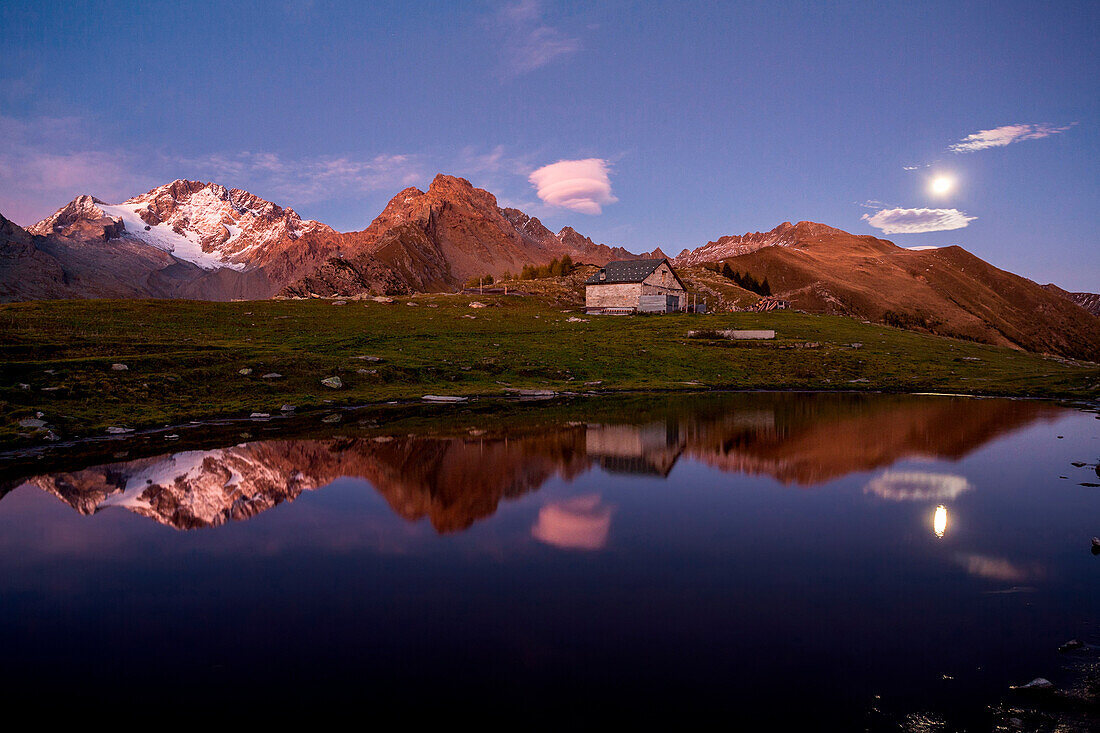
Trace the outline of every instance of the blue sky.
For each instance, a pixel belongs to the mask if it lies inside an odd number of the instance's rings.
[[[640,251],[659,246],[672,254],[716,238],[805,219],[891,239],[903,246],[959,244],[1000,267],[1076,290],[1100,290],[1100,175],[1100,3],[784,3],[522,2],[22,3],[0,4],[0,28],[6,41],[0,68],[0,211],[21,224],[33,223],[81,192],[116,202],[177,177],[213,180],[256,193],[342,230],[362,229],[407,184],[425,188],[437,171],[461,175],[557,229],[568,224],[600,241]],[[954,183],[938,196],[928,185],[938,175]]]

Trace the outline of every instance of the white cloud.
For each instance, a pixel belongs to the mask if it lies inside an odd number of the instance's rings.
[[[579,40],[544,22],[542,8],[537,0],[522,0],[505,6],[495,15],[492,24],[500,38],[504,67],[503,72],[505,77],[515,77],[545,66],[555,59],[574,53],[580,48]]]
[[[593,215],[602,214],[602,206],[616,202],[616,198],[612,195],[608,163],[605,159],[592,158],[580,160],[563,160],[540,168],[532,172],[528,179],[536,187],[539,198],[547,204]]]
[[[949,150],[956,153],[964,153],[1005,146],[1020,141],[1043,138],[1066,131],[1073,125],[1058,127],[1045,123],[1038,124],[1019,124],[1003,126],[970,134],[960,141],[949,146]]]
[[[874,214],[864,214],[861,218],[874,227],[880,229],[886,234],[901,234],[943,231],[963,228],[978,217],[969,216],[957,209],[893,208],[880,210]]]

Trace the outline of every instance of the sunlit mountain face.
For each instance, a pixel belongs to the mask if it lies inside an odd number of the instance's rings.
[[[905,459],[958,459],[1000,436],[1059,413],[1055,406],[1036,402],[935,397],[753,394],[686,399],[645,409],[604,410],[591,421],[551,419],[468,428],[444,434],[434,430],[391,434],[379,429],[338,437],[272,439],[193,449],[28,476],[24,482],[52,494],[84,515],[122,509],[181,530],[205,528],[248,519],[310,491],[322,490],[341,477],[362,480],[380,494],[397,515],[411,522],[426,518],[439,533],[460,531],[495,513],[502,502],[534,492],[553,477],[567,482],[591,470],[622,476],[666,477],[680,465],[697,464],[728,473],[770,477],[783,485],[810,488],[852,473],[887,469]],[[866,492],[888,500],[951,500],[969,488],[964,478],[929,473],[886,471],[868,483]],[[539,531],[549,542],[596,543],[605,510],[580,502],[548,510]],[[561,527],[570,521],[592,526],[574,535]]]

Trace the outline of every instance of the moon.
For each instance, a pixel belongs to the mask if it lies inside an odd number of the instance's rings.
[[[947,175],[938,175],[930,182],[930,189],[933,194],[942,195],[949,193],[955,187],[955,179]]]

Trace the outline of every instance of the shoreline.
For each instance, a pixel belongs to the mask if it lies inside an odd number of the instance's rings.
[[[64,440],[14,444],[0,443],[0,470],[7,473],[60,460],[67,461],[73,456],[99,462],[123,449],[128,458],[157,455],[218,447],[241,442],[341,438],[351,436],[370,438],[409,430],[437,436],[454,436],[490,432],[504,421],[511,427],[535,427],[556,423],[581,424],[628,412],[634,420],[645,420],[648,411],[664,409],[670,399],[759,395],[867,398],[892,398],[1029,401],[1049,403],[1069,409],[1100,414],[1100,399],[978,394],[894,392],[874,389],[854,390],[775,389],[729,390],[667,390],[628,390],[519,397],[495,395],[471,396],[467,402],[437,403],[420,400],[406,400],[354,405],[335,405],[271,414],[266,417],[224,415],[163,425],[139,427],[125,433],[80,435]]]
[[[534,409],[538,406],[551,406],[578,399],[595,400],[623,397],[640,398],[682,395],[696,397],[704,395],[766,394],[862,395],[981,399],[1026,400],[1058,403],[1077,409],[1100,410],[1100,398],[1083,396],[1071,393],[1040,395],[1012,393],[990,393],[893,390],[875,387],[862,389],[782,388],[668,388],[603,390],[579,392],[563,391],[549,394],[471,393],[459,395],[430,395],[452,399],[432,400],[412,398],[358,403],[335,403],[263,414],[231,412],[214,413],[204,417],[158,425],[138,424],[119,433],[89,431],[72,435],[68,438],[7,441],[0,440],[0,463],[17,454],[49,448],[61,448],[122,440],[143,436],[153,436],[206,426],[237,426],[265,424],[317,416],[373,410],[406,412],[406,417],[413,417],[417,411],[437,409],[441,411],[478,407],[478,414],[504,415],[522,404]]]

